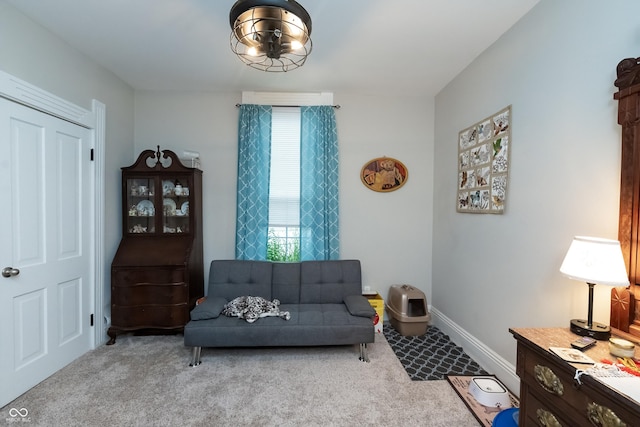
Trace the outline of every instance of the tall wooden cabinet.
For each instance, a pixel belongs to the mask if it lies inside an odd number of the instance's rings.
[[[133,165],[122,168],[122,212],[123,236],[111,266],[111,326],[107,332],[110,338],[109,345],[114,344],[118,333],[134,331],[154,332],[163,331],[180,332],[189,320],[189,313],[203,293],[202,190],[202,170],[184,166],[173,151],[156,149],[143,151]]]
[[[630,288],[616,288],[612,289],[611,314],[610,324],[614,329],[640,337],[640,58],[625,58],[617,66],[617,78],[613,84],[620,90],[613,95],[618,102],[618,122],[622,128],[622,147],[619,228],[619,238],[629,274]]]

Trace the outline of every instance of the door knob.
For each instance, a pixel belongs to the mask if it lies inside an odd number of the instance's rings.
[[[11,267],[6,267],[2,269],[2,276],[6,278],[19,275],[20,272],[19,269],[18,269]]]

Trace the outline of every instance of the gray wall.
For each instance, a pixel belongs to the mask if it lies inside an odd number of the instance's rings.
[[[640,2],[633,0],[600,1],[594,0],[543,0],[437,95],[435,113],[435,169],[433,259],[433,305],[446,316],[508,361],[515,364],[515,342],[508,331],[508,327],[566,327],[571,318],[587,318],[587,285],[562,277],[558,271],[573,235],[589,235],[616,239],[618,223],[621,132],[617,122],[617,104],[613,99],[616,64],[623,58],[640,56]],[[504,215],[477,215],[455,213],[458,132],[508,105],[512,105],[512,139],[508,198]],[[609,324],[609,287],[596,285],[594,320]]]
[[[340,152],[340,185],[341,257],[361,259],[364,284],[386,296],[390,285],[398,283],[410,283],[422,289],[429,299],[431,295],[431,257],[433,186],[433,103],[416,97],[399,97],[387,94],[372,96],[335,92],[334,101],[342,106],[336,111]],[[159,146],[171,149],[180,155],[186,149],[200,152],[203,172],[204,202],[204,257],[206,261],[235,257],[235,231],[237,160],[237,130],[239,93],[174,93],[137,91],[136,95],[135,122],[136,151]],[[364,187],[359,176],[362,167],[369,159],[387,155],[402,161],[409,169],[409,179],[402,189],[389,193],[376,193]]]
[[[4,1],[0,0],[0,69],[10,74],[68,101],[91,111],[91,99],[96,99],[106,105],[105,214],[105,239],[104,250],[106,265],[104,294],[107,311],[110,295],[109,266],[121,237],[121,226],[120,207],[121,203],[120,180],[120,167],[131,163],[134,152],[134,90],[113,74],[101,67],[19,12]]]

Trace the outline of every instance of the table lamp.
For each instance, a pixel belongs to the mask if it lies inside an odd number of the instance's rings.
[[[589,336],[598,340],[608,340],[611,334],[610,326],[593,321],[593,293],[595,284],[600,284],[612,286],[625,286],[630,285],[619,241],[592,237],[575,236],[561,266],[560,271],[563,275],[572,279],[584,281],[589,285],[588,316],[587,321],[580,319],[573,319],[570,323],[570,328],[573,333],[582,336]]]

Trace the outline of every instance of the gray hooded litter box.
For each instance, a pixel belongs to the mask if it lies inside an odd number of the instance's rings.
[[[428,311],[426,298],[424,293],[413,286],[404,284],[406,285],[392,285],[389,290],[388,298],[386,307],[389,315],[391,325],[403,336],[412,336],[423,335],[426,333],[430,319],[430,315]]]

